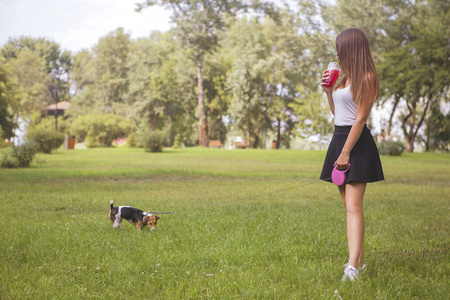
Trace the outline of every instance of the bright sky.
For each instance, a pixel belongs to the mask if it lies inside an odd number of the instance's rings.
[[[100,37],[105,36],[119,27],[123,27],[134,38],[147,36],[153,30],[167,31],[171,26],[169,22],[170,11],[157,6],[147,8],[139,13],[135,11],[135,3],[145,2],[140,0],[0,0],[0,47],[4,45],[11,36],[17,38],[21,36],[44,37],[56,41],[64,49],[76,52],[84,48],[91,48],[96,45]]]

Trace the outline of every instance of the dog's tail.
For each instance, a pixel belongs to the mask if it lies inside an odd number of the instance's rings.
[[[110,210],[114,209],[113,208],[113,200],[111,200],[110,203]]]

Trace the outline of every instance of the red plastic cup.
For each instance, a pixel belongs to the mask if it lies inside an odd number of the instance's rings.
[[[328,74],[328,78],[325,81],[329,87],[333,86],[339,76],[341,70],[339,66],[336,62],[330,62],[328,66],[326,72]]]

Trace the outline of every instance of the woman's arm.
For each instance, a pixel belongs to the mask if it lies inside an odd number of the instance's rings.
[[[328,92],[326,93],[327,95],[328,102],[330,109],[330,110],[334,116],[335,112],[335,108],[334,103],[332,96],[332,92]]]
[[[342,170],[347,168],[349,161],[350,153],[353,148],[358,140],[362,132],[364,126],[369,116],[373,103],[372,101],[365,99],[365,101],[361,101],[358,105],[357,114],[356,119],[350,131],[341,153],[335,163],[338,169]]]

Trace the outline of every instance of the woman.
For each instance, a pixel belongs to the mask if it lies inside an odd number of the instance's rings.
[[[350,28],[339,34],[336,39],[336,48],[342,73],[339,82],[333,87],[327,86],[328,73],[323,74],[321,86],[326,93],[330,109],[334,116],[335,131],[327,152],[320,179],[330,181],[332,169],[336,166],[340,171],[349,167],[345,183],[338,187],[343,201],[347,216],[347,234],[349,253],[349,259],[344,272],[343,281],[348,279],[353,281],[359,274],[359,270],[366,268],[364,257],[364,235],[365,231],[363,209],[363,200],[367,183],[384,180],[382,168],[377,148],[373,138],[366,124],[372,107],[379,94],[379,80],[371,54],[368,40],[366,36],[360,29]]]

